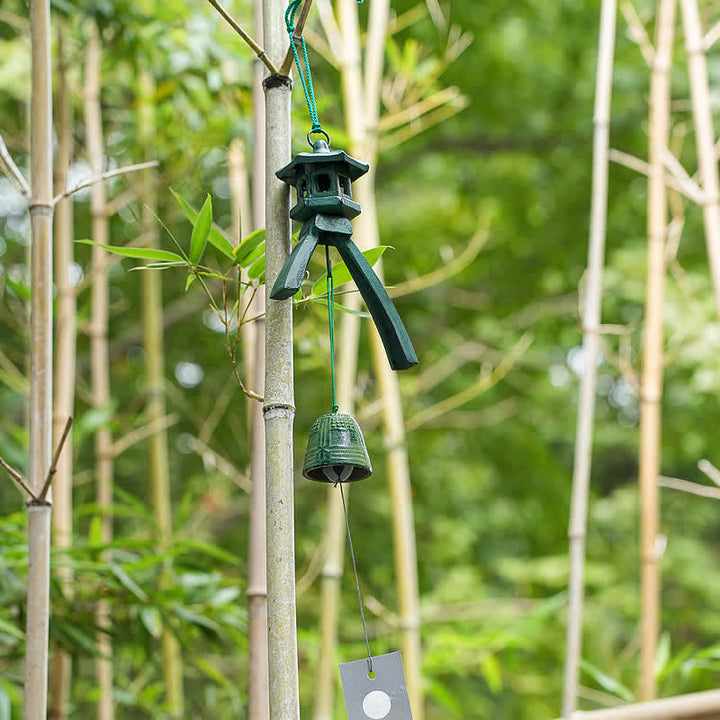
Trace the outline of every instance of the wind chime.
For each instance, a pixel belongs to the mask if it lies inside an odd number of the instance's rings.
[[[370,648],[343,487],[344,483],[365,479],[371,475],[372,468],[360,427],[352,416],[338,411],[335,382],[334,293],[330,246],[335,247],[351,274],[376,326],[393,370],[407,369],[417,364],[418,360],[406,329],[383,285],[353,241],[351,219],[361,214],[361,207],[352,197],[351,184],[368,171],[369,166],[339,150],[330,150],[330,138],[322,128],[318,118],[307,51],[304,38],[299,38],[304,64],[302,68],[295,40],[295,16],[303,0],[291,0],[285,16],[290,42],[313,126],[307,136],[312,152],[300,153],[286,166],[275,173],[278,178],[296,189],[297,201],[289,217],[303,223],[297,243],[274,283],[269,297],[278,300],[291,298],[300,289],[311,257],[318,245],[324,245],[327,270],[327,292],[331,374],[331,412],[318,417],[310,430],[302,475],[311,480],[331,483],[340,490],[368,658],[339,664],[348,720],[413,720],[400,652],[394,652],[373,657]],[[313,141],[313,135],[321,136]]]

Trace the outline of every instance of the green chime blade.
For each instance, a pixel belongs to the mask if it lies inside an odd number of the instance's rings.
[[[298,242],[277,277],[269,297],[276,300],[283,300],[292,297],[299,289],[304,279],[309,261],[318,243],[318,234],[312,221],[307,221],[303,227]]]
[[[412,367],[419,362],[407,331],[385,288],[361,252],[352,241],[343,236],[335,236],[335,244],[361,294],[377,328],[385,349],[392,370],[403,370]]]

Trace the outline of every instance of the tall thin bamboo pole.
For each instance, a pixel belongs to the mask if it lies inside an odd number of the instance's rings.
[[[569,528],[570,564],[568,619],[562,710],[563,718],[569,718],[577,705],[579,666],[581,655],[586,531],[595,405],[597,362],[599,351],[599,337],[606,226],[610,111],[617,4],[616,0],[602,0],[594,114],[594,134],[591,218],[585,296],[583,311],[583,364],[576,430],[571,509]]]
[[[250,563],[248,583],[250,663],[249,674],[249,720],[266,720],[269,716],[268,641],[268,602],[266,545],[267,541],[266,516],[266,474],[265,463],[266,445],[262,409],[258,403],[252,402],[250,406],[250,421],[252,437],[251,474],[252,490],[250,524]],[[265,107],[262,82],[265,71],[264,65],[256,58],[253,67],[253,139],[251,191],[252,213],[252,229],[265,227],[265,178],[266,174],[265,155]],[[254,300],[252,315],[258,318],[252,325],[255,354],[252,369],[253,387],[258,389],[264,386],[266,373],[265,297],[258,292]],[[263,0],[255,0],[253,24],[254,35],[264,46]]]
[[[149,476],[154,514],[157,522],[157,538],[160,551],[164,553],[172,548],[172,507],[167,432],[161,421],[166,415],[163,333],[162,285],[161,273],[145,271],[142,275],[143,331],[145,354],[145,384],[147,420],[149,424],[158,423],[158,429],[148,437]],[[165,694],[172,718],[184,717],[183,669],[181,649],[177,639],[168,627],[164,627],[161,638],[162,663]],[[138,123],[139,139],[146,160],[150,159],[153,140],[156,128],[154,107],[155,81],[149,72],[141,70],[138,77]],[[147,172],[142,175],[142,227],[144,240],[151,248],[158,245],[156,214],[157,206],[157,179],[155,173]],[[172,572],[172,566],[168,561],[163,570],[164,582]]]
[[[656,688],[654,666],[660,627],[660,580],[657,538],[659,523],[659,503],[658,480],[660,465],[661,402],[663,365],[663,306],[665,271],[665,243],[667,228],[667,198],[662,155],[668,144],[670,124],[670,78],[676,7],[676,0],[659,0],[657,13],[655,50],[651,75],[648,135],[649,141],[648,206],[648,261],[642,369],[640,389],[640,443],[639,476],[640,487],[641,631],[639,697],[643,701],[655,697]]]
[[[62,379],[54,387],[53,445],[57,447],[68,417],[73,416],[76,354],[76,303],[75,290],[71,281],[71,266],[73,259],[73,201],[71,195],[56,204],[54,228],[56,269],[55,274],[57,301],[55,376]],[[67,175],[73,151],[71,93],[68,84],[68,71],[66,47],[66,28],[64,20],[58,20],[57,27],[57,143],[54,184],[56,194],[65,190]],[[62,551],[72,546],[72,435],[71,430],[67,440],[67,447],[58,460],[53,490],[53,538],[55,547]],[[67,706],[70,697],[72,664],[70,654],[56,646],[51,662],[50,673],[50,707],[48,717],[52,720],[61,720],[67,716]],[[72,597],[72,572],[69,565],[63,565],[57,571],[65,595]]]
[[[31,231],[31,287],[29,446],[29,487],[36,494],[40,493],[51,463],[52,441],[52,232],[53,210],[51,41],[49,0],[30,0],[30,17],[32,72],[30,119],[31,202],[30,207]],[[42,504],[28,504],[28,530],[29,554],[24,698],[24,720],[45,720],[47,714],[51,509],[50,501]]]
[[[91,375],[93,407],[107,409],[110,398],[108,340],[108,298],[107,253],[101,247],[92,246],[92,282],[90,335],[91,341]],[[85,72],[85,117],[88,159],[93,175],[98,177],[103,171],[103,141],[100,97],[101,69],[101,55],[99,31],[93,20],[88,25]],[[97,720],[114,720],[112,644],[108,632],[111,623],[109,603],[101,598],[96,604],[95,615],[98,632],[98,650],[100,655],[95,662],[97,680],[100,690],[97,712]],[[101,540],[105,545],[112,540],[112,519],[109,509],[112,503],[113,464],[112,439],[109,428],[105,425],[95,432],[96,484],[96,499],[101,512]],[[92,240],[103,245],[108,243],[108,225],[106,213],[106,192],[104,184],[99,182],[91,185]]]
[[[269,299],[269,292],[290,251],[289,187],[276,178],[273,172],[290,161],[290,81],[287,77],[271,76],[264,80],[266,119],[266,357],[265,389],[263,412],[265,424],[266,455],[267,567],[267,604],[269,671],[269,720],[299,720],[299,702],[295,588],[293,453],[292,437],[294,414],[292,319],[292,302]],[[287,48],[284,18],[285,0],[263,0],[264,41],[266,54],[279,66]]]
[[[681,5],[689,69],[693,118],[695,127],[700,183],[706,199],[703,205],[703,216],[708,254],[713,285],[716,310],[720,316],[720,193],[718,182],[718,161],[714,146],[713,120],[706,59],[697,0],[681,0]]]
[[[265,720],[268,715],[267,603],[265,457],[265,442],[261,404],[251,399],[247,407],[251,441],[250,480],[252,485],[249,517],[248,586],[247,591],[248,609],[248,720]],[[235,233],[237,238],[245,237],[257,227],[254,220],[249,187],[247,163],[242,139],[236,138],[231,144],[228,161]],[[244,372],[254,390],[263,386],[265,370],[265,343],[263,327],[264,298],[258,292],[252,300],[246,315],[259,319],[242,326],[243,342]],[[264,175],[258,179],[264,184]]]

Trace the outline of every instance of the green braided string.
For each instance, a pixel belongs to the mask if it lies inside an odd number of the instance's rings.
[[[313,88],[311,72],[304,35],[300,37],[305,70],[304,72],[301,66],[297,48],[294,37],[295,26],[294,25],[295,16],[303,0],[291,0],[286,11],[285,19],[291,47],[300,78],[309,112],[312,123],[311,133],[322,132],[322,127],[318,117],[315,97]]]
[[[304,65],[304,71],[301,66],[299,56],[294,37],[295,26],[294,23],[296,14],[303,0],[290,0],[285,16],[286,26],[289,36],[290,44],[301,81],[312,124],[311,133],[316,133],[323,132],[318,116],[313,86],[310,66],[305,39],[302,34],[300,38]],[[365,0],[358,0],[359,5]]]
[[[331,373],[331,395],[332,413],[338,412],[338,407],[336,397],[335,358],[334,316],[334,280],[332,274],[332,268],[330,256],[329,246],[326,245],[327,286],[328,304],[328,316],[330,349]]]

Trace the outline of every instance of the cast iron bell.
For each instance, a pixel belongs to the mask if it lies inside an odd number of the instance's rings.
[[[297,293],[304,279],[309,261],[318,244],[335,247],[346,265],[372,317],[386,351],[392,370],[407,369],[417,364],[418,360],[405,326],[385,289],[364,256],[352,240],[352,226],[350,220],[360,214],[361,206],[352,199],[351,184],[369,170],[368,165],[349,156],[343,151],[330,151],[327,141],[320,139],[313,142],[313,153],[300,153],[286,166],[275,173],[279,179],[297,189],[297,202],[290,212],[291,218],[303,222],[298,241],[277,277],[270,294],[273,300],[288,299]]]
[[[357,481],[369,477],[373,472],[363,437],[358,423],[351,415],[336,412],[322,415],[314,423],[310,431],[303,469],[303,474],[307,479],[332,483]]]

